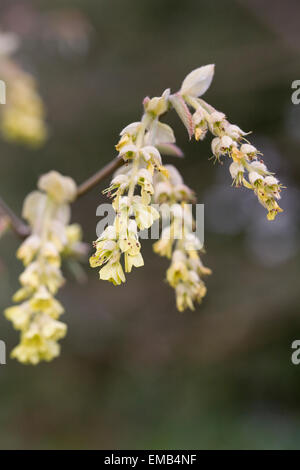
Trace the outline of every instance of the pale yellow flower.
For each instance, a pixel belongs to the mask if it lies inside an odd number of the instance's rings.
[[[75,199],[76,195],[76,184],[72,178],[63,176],[55,171],[50,171],[50,172],[40,177],[38,184],[39,189],[44,191],[58,204],[62,204],[66,202],[71,202]]]
[[[142,230],[150,228],[153,224],[155,220],[159,219],[159,214],[157,210],[153,207],[150,205],[143,204],[140,199],[136,199],[138,200],[135,200],[132,206],[134,213],[136,222],[138,227]]]
[[[15,329],[20,330],[26,328],[29,322],[31,316],[31,312],[29,302],[24,302],[24,303],[20,305],[7,308],[4,313],[5,313],[6,318],[12,322]]]
[[[15,328],[21,330],[20,344],[13,351],[11,356],[25,363],[36,364],[42,360],[50,360],[57,356],[60,350],[57,341],[65,336],[67,329],[66,325],[57,319],[65,312],[62,306],[54,297],[59,288],[63,285],[64,279],[60,268],[62,255],[67,252],[69,257],[77,250],[81,243],[81,231],[78,225],[68,226],[70,218],[70,210],[68,204],[76,195],[76,186],[72,179],[61,175],[56,172],[50,172],[39,179],[39,188],[46,193],[35,191],[24,200],[23,215],[27,220],[32,230],[32,234],[22,243],[17,253],[18,258],[22,260],[25,266],[25,270],[20,276],[20,281],[22,288],[17,291],[13,298],[14,302],[24,302],[19,305],[6,309],[5,314],[7,318],[11,320]]]

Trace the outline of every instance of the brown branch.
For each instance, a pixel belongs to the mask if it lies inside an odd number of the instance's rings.
[[[0,213],[2,213],[9,220],[9,224],[13,231],[21,238],[26,238],[30,233],[30,228],[11,210],[4,201],[0,197]]]
[[[122,157],[118,156],[113,160],[106,165],[96,173],[84,182],[78,187],[77,195],[77,199],[78,198],[85,194],[94,187],[101,181],[110,175],[117,169],[124,164],[124,161]]]

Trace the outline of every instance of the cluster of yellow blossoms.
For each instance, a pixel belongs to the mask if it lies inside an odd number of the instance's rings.
[[[45,140],[47,136],[47,129],[45,123],[45,113],[43,103],[37,91],[35,80],[31,75],[20,68],[10,56],[18,48],[18,39],[13,34],[7,33],[0,33],[0,77],[4,82],[6,86],[6,104],[1,106],[0,123],[1,133],[6,140],[19,142],[35,147],[41,145]]]
[[[70,215],[70,208],[69,203],[75,199],[77,190],[75,182],[70,177],[65,177],[54,171],[51,171],[40,178],[38,184],[39,191],[32,192],[25,199],[23,209],[23,216],[29,223],[31,230],[30,236],[22,243],[17,252],[17,256],[24,264],[25,270],[19,278],[22,286],[15,294],[13,298],[14,302],[23,302],[20,304],[6,309],[5,315],[21,333],[20,343],[12,352],[12,356],[23,363],[36,364],[42,360],[49,361],[59,354],[60,348],[57,341],[65,336],[67,328],[65,324],[58,320],[64,311],[62,305],[54,297],[58,290],[63,285],[64,280],[61,270],[61,256],[65,253],[74,255],[82,251],[80,239],[81,235],[80,228],[76,225],[69,225]]]
[[[95,251],[90,258],[90,266],[99,268],[100,279],[110,281],[116,286],[126,281],[124,272],[131,272],[132,267],[141,267],[144,263],[141,251],[140,232],[153,227],[154,221],[162,220],[161,238],[153,244],[155,252],[172,260],[166,276],[168,284],[175,289],[177,310],[194,309],[194,302],[200,303],[207,291],[202,278],[212,272],[202,264],[199,253],[203,246],[197,234],[191,205],[195,200],[193,191],[185,185],[181,176],[173,165],[163,166],[161,154],[183,155],[175,144],[175,137],[171,127],[160,121],[160,117],[173,107],[187,129],[190,137],[195,136],[196,140],[202,140],[209,130],[214,136],[211,150],[218,161],[223,154],[231,157],[230,173],[236,186],[242,185],[254,191],[260,202],[268,211],[268,219],[272,221],[281,210],[277,202],[282,186],[267,168],[261,158],[261,153],[244,138],[246,134],[238,126],[230,124],[224,115],[200,98],[210,86],[214,72],[214,65],[208,65],[195,70],[186,77],[179,91],[173,95],[168,88],[160,97],[144,98],[144,113],[141,121],[130,124],[122,130],[120,140],[116,146],[119,156],[125,163],[115,174],[110,185],[104,192],[111,198],[114,211],[113,221],[105,229],[94,243]],[[49,361],[59,354],[59,340],[66,335],[66,325],[59,320],[64,309],[55,296],[64,281],[61,269],[62,256],[79,256],[85,252],[81,239],[81,231],[78,225],[70,225],[70,203],[76,198],[77,190],[75,182],[70,178],[53,171],[39,178],[38,188],[24,200],[23,215],[29,224],[32,233],[20,246],[16,256],[25,264],[25,270],[20,277],[21,287],[12,298],[18,305],[6,309],[5,315],[21,333],[20,344],[12,351],[12,356],[24,363],[36,364],[42,360]],[[36,92],[34,82],[31,77],[20,72],[6,56],[13,46],[8,40],[1,51],[1,37],[0,33],[0,72],[10,78],[7,104],[1,114],[0,127],[5,137],[37,144],[44,140],[46,132],[43,120],[43,106]],[[152,203],[158,204],[159,211]]]
[[[199,89],[193,87],[194,81],[202,78],[202,83],[210,84],[214,68],[212,65],[198,69],[187,76],[181,87],[179,94],[181,99],[188,105],[194,108],[194,112],[190,119],[192,132],[195,136],[196,140],[203,140],[208,130],[215,136],[211,145],[214,157],[219,160],[222,155],[228,155],[232,160],[230,167],[230,173],[233,179],[233,184],[238,187],[242,185],[249,189],[253,190],[259,201],[268,210],[267,219],[274,220],[277,214],[282,211],[276,200],[280,199],[280,193],[282,186],[279,182],[267,168],[262,159],[262,154],[244,138],[247,134],[236,125],[231,124],[226,118],[225,114],[216,110],[210,105],[203,100],[199,98]],[[188,108],[185,112],[189,113]]]
[[[26,74],[22,71],[18,70],[17,74],[13,77],[9,79],[7,87],[7,101],[2,110],[1,117],[1,131],[5,139],[27,144],[34,147],[42,144],[45,140],[47,136],[47,131],[44,119],[44,106],[42,101],[37,92],[34,78],[28,74]]]
[[[185,185],[181,176],[176,168],[171,165],[166,165],[169,175],[169,179],[163,175],[159,175],[155,180],[154,189],[155,201],[159,203],[161,208],[161,214],[164,227],[162,231],[160,239],[154,244],[153,248],[156,253],[171,259],[171,264],[167,272],[167,280],[170,286],[175,289],[177,307],[179,311],[183,311],[187,308],[194,310],[194,302],[202,303],[201,302],[206,293],[206,288],[204,283],[202,277],[211,273],[211,270],[203,265],[198,252],[202,248],[200,240],[194,232],[194,228],[195,222],[192,214],[191,205],[194,201],[194,193],[189,187]]]
[[[178,93],[172,94],[168,88],[161,97],[145,98],[143,120],[128,125],[121,133],[121,138],[116,148],[126,165],[117,172],[106,192],[113,200],[115,215],[114,222],[106,228],[94,244],[96,250],[90,261],[91,267],[100,267],[100,279],[108,280],[118,285],[125,281],[125,276],[121,261],[122,253],[125,259],[125,271],[130,272],[133,266],[143,266],[138,230],[148,229],[162,215],[150,204],[153,200],[160,203],[165,202],[169,208],[170,224],[163,229],[160,240],[154,244],[154,251],[173,260],[167,274],[167,281],[176,290],[177,307],[181,311],[188,307],[193,309],[195,301],[200,302],[206,291],[202,276],[210,273],[209,269],[204,267],[198,254],[201,244],[192,229],[195,224],[190,206],[185,203],[193,200],[193,193],[184,183],[177,170],[173,166],[163,167],[160,153],[179,155],[180,151],[175,145],[175,137],[171,127],[159,121],[160,117],[173,107],[187,129],[190,137],[195,136],[196,140],[203,140],[208,130],[215,136],[212,142],[213,155],[219,160],[222,155],[228,155],[232,160],[230,170],[235,186],[243,185],[253,190],[261,203],[268,211],[268,219],[273,220],[278,212],[282,211],[277,202],[280,197],[281,186],[278,181],[267,169],[260,157],[261,153],[244,138],[246,134],[238,126],[230,124],[223,113],[219,112],[199,97],[210,87],[214,72],[214,65],[207,65],[191,72],[184,80]],[[195,109],[191,115],[190,108]]]
[[[141,253],[141,246],[137,230],[149,229],[159,217],[159,212],[150,204],[154,192],[153,185],[153,175],[158,172],[167,176],[167,172],[162,163],[161,156],[158,148],[160,144],[172,144],[175,139],[172,129],[167,125],[159,122],[158,117],[167,110],[167,102],[164,96],[150,100],[144,102],[145,113],[141,121],[130,124],[122,130],[120,140],[116,148],[127,164],[119,170],[112,180],[109,188],[103,192],[113,199],[113,207],[115,211],[115,216],[113,224],[108,226],[94,244],[96,251],[90,259],[90,266],[95,267],[100,267],[100,279],[107,280],[117,286],[126,280],[121,261],[122,254],[124,254],[124,264],[125,272],[131,272],[133,266],[138,267],[143,266],[144,262]]]

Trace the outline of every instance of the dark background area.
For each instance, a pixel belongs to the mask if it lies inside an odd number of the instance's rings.
[[[173,113],[169,117],[185,155],[185,160],[164,159],[177,165],[187,184],[197,192],[199,202],[205,202],[205,263],[214,273],[207,281],[208,293],[202,305],[193,312],[176,312],[173,290],[164,282],[168,261],[152,253],[151,240],[143,243],[145,266],[133,271],[124,285],[117,287],[98,281],[97,271],[85,266],[88,282],[79,286],[67,272],[68,283],[58,294],[66,309],[64,317],[69,329],[59,359],[33,368],[10,361],[0,368],[0,448],[198,449],[300,448],[300,368],[291,363],[291,343],[300,337],[299,191],[300,173],[300,107],[291,103],[291,82],[300,78],[300,3],[296,1],[223,0],[218,2],[161,0],[131,1],[112,0],[34,1],[1,0],[0,28],[19,33],[23,44],[14,59],[36,77],[47,111],[50,137],[44,147],[35,151],[14,144],[0,143],[1,173],[1,195],[20,214],[24,196],[35,188],[39,175],[53,169],[72,176],[79,184],[112,158],[120,130],[128,123],[138,120],[142,111],[141,102],[146,95],[158,96],[167,86],[176,91],[187,73],[201,65],[216,63],[215,78],[204,99],[226,114],[231,122],[254,132],[250,139],[264,154],[265,161],[286,187],[282,201],[284,212],[273,222],[267,222],[265,212],[250,192],[232,188],[227,162],[220,166],[211,164],[210,137],[203,143],[188,143],[186,131]],[[10,305],[22,268],[14,255],[20,241],[10,232],[0,241],[0,310]],[[73,220],[82,223],[85,242],[95,240],[96,206],[106,200],[100,191],[107,186],[107,181],[74,204]],[[18,335],[1,315],[0,334],[10,351],[18,341]]]

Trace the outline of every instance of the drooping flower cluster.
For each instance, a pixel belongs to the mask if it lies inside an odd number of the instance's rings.
[[[187,129],[189,137],[195,136],[196,140],[203,140],[209,130],[214,136],[212,143],[213,154],[218,161],[222,155],[228,155],[232,160],[230,170],[235,186],[243,185],[253,190],[260,202],[268,211],[268,219],[273,220],[278,212],[282,211],[277,202],[280,197],[281,186],[278,181],[267,169],[261,158],[261,153],[245,139],[246,134],[237,126],[229,123],[224,114],[219,112],[199,97],[207,91],[212,81],[214,72],[214,65],[207,65],[191,72],[184,80],[178,93],[171,94],[169,89],[165,90],[161,97],[145,98],[143,103],[145,112],[141,121],[132,123],[121,132],[121,138],[116,148],[126,164],[116,174],[106,192],[112,198],[115,215],[113,223],[106,228],[95,243],[95,253],[90,259],[91,267],[100,267],[100,279],[108,280],[118,285],[126,280],[120,257],[124,254],[126,272],[130,272],[133,266],[143,266],[138,230],[152,227],[153,222],[159,218],[159,213],[151,204],[151,200],[161,203],[166,202],[171,216],[169,225],[164,228],[161,238],[154,246],[154,251],[173,259],[167,274],[167,280],[176,291],[178,309],[193,308],[194,302],[200,302],[206,291],[202,277],[211,271],[203,266],[198,254],[201,245],[193,230],[194,222],[191,209],[184,203],[191,200],[193,194],[183,183],[181,177],[174,167],[163,167],[160,153],[182,156],[181,152],[175,144],[175,138],[172,128],[158,119],[173,107]],[[192,115],[190,108],[194,109]]]
[[[153,248],[156,253],[171,259],[171,264],[167,272],[167,280],[170,286],[175,289],[177,307],[179,311],[183,311],[187,308],[194,310],[194,302],[200,303],[206,292],[206,288],[204,283],[202,277],[211,273],[211,271],[203,265],[199,255],[199,250],[202,248],[201,243],[194,231],[194,222],[191,205],[194,201],[194,193],[189,187],[185,185],[181,176],[175,167],[171,165],[166,165],[169,175],[167,179],[163,174],[155,178],[154,191],[155,201],[160,204],[163,223],[163,228],[160,239],[154,244]]]
[[[45,140],[47,136],[47,131],[44,120],[44,106],[42,101],[37,92],[35,81],[33,77],[23,72],[18,71],[17,75],[8,81],[7,92],[7,99],[6,106],[3,107],[1,118],[1,130],[5,139],[24,143],[35,147],[41,145]]]
[[[109,188],[105,191],[113,200],[112,204],[115,211],[115,217],[113,223],[107,227],[94,244],[96,251],[90,259],[91,267],[100,267],[100,279],[107,280],[117,286],[126,280],[120,257],[124,254],[124,264],[125,272],[131,272],[133,266],[138,267],[143,266],[144,262],[141,253],[141,245],[139,239],[138,230],[149,229],[159,217],[159,213],[151,204],[151,199],[154,191],[153,186],[153,175],[158,172],[167,176],[167,172],[162,163],[161,155],[158,149],[160,145],[170,146],[171,151],[175,140],[172,129],[167,125],[159,122],[159,116],[167,110],[167,91],[162,97],[144,100],[145,113],[141,121],[130,124],[122,130],[120,140],[116,147],[120,155],[126,163],[115,175]]]
[[[212,272],[202,264],[199,252],[202,248],[202,236],[197,235],[191,205],[194,201],[194,192],[185,185],[181,176],[174,166],[162,164],[161,153],[181,157],[183,152],[176,146],[172,128],[158,119],[170,109],[174,109],[186,127],[190,137],[195,136],[196,140],[202,140],[209,130],[214,136],[211,149],[217,161],[224,155],[231,157],[230,173],[236,186],[242,185],[254,191],[260,202],[268,211],[268,219],[272,221],[281,210],[277,202],[282,187],[276,178],[269,172],[261,158],[261,153],[245,139],[246,134],[238,126],[230,124],[224,115],[199,98],[209,87],[213,77],[214,66],[209,65],[195,70],[186,77],[178,93],[172,94],[168,88],[160,97],[144,98],[144,113],[141,121],[133,123],[124,128],[116,148],[124,164],[115,174],[109,187],[104,191],[112,200],[114,218],[94,243],[95,252],[90,259],[91,267],[100,267],[100,278],[118,285],[126,281],[124,272],[131,272],[132,267],[141,267],[144,263],[141,252],[140,231],[150,228],[160,217],[163,227],[160,239],[154,245],[153,251],[172,260],[166,275],[169,285],[175,289],[177,310],[194,309],[194,304],[201,302],[206,293],[203,277]],[[79,258],[86,253],[85,245],[81,241],[81,228],[76,224],[70,225],[70,204],[80,193],[72,179],[53,171],[39,178],[38,190],[28,195],[24,202],[23,215],[30,225],[31,233],[18,249],[17,256],[26,267],[20,278],[21,288],[14,294],[13,301],[18,304],[6,309],[5,315],[20,332],[20,344],[11,352],[13,357],[24,363],[36,364],[43,360],[49,361],[59,355],[60,347],[58,341],[65,336],[67,327],[59,319],[65,310],[55,296],[64,281],[61,269],[62,256]],[[0,33],[0,72],[11,78],[11,87],[8,91],[8,105],[0,117],[0,128],[6,137],[37,144],[45,138],[42,103],[36,93],[34,83],[28,75],[22,74],[12,61],[6,57],[16,45],[11,37],[4,40]],[[0,234],[9,223],[1,213]],[[152,205],[153,201],[159,204],[159,210]],[[192,115],[189,108],[195,108]]]
[[[45,113],[43,103],[38,93],[34,78],[28,73],[23,70],[10,56],[18,47],[18,38],[14,35],[10,33],[0,33],[0,76],[6,86],[6,104],[0,108],[0,129],[3,136],[6,140],[15,141],[36,147],[42,144],[45,140],[47,136],[47,129],[45,123]]]
[[[223,113],[218,111],[199,97],[206,91],[212,80],[214,70],[214,66],[210,66],[202,67],[192,72],[186,77],[178,94],[175,95],[174,102],[177,109],[190,134],[195,136],[196,140],[203,140],[208,130],[215,136],[211,145],[214,157],[219,161],[221,156],[226,155],[232,159],[230,170],[234,185],[238,187],[242,185],[249,189],[253,190],[259,201],[268,211],[267,218],[272,221],[278,213],[282,211],[277,201],[280,199],[280,193],[282,186],[279,182],[267,168],[262,159],[262,154],[244,138],[247,134],[236,125],[231,124]],[[191,116],[188,106],[194,108],[194,112]]]
[[[43,360],[49,361],[59,354],[60,348],[57,342],[66,335],[67,326],[58,319],[64,311],[61,303],[54,297],[58,290],[63,285],[64,280],[61,270],[61,257],[64,252],[75,254],[83,249],[80,241],[81,233],[77,225],[69,225],[70,215],[70,208],[69,203],[75,199],[77,190],[75,182],[71,178],[63,176],[55,171],[51,171],[40,178],[38,184],[39,191],[35,191],[29,194],[24,201],[23,216],[29,223],[31,230],[30,236],[22,243],[17,252],[17,256],[24,264],[25,270],[19,278],[22,286],[15,294],[13,298],[14,302],[21,302],[20,304],[6,309],[5,315],[21,333],[20,343],[12,352],[12,356],[23,363],[36,364]]]

